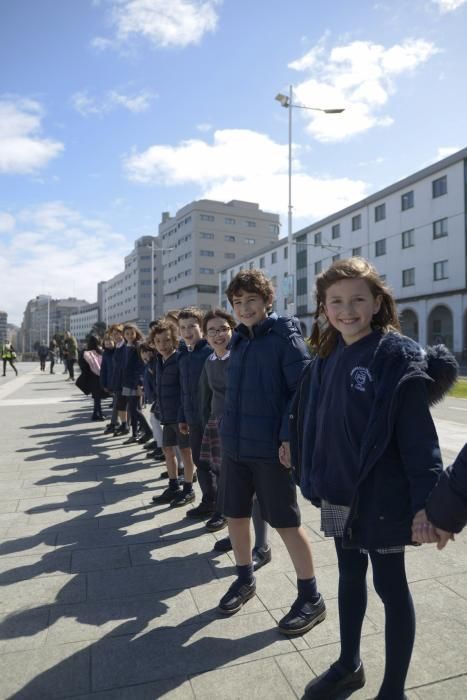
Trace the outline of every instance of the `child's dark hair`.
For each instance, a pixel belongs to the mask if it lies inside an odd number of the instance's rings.
[[[348,279],[365,279],[374,298],[381,297],[380,309],[373,317],[371,325],[373,330],[378,329],[386,333],[391,330],[400,332],[400,325],[395,301],[389,288],[379,275],[376,269],[366,260],[360,257],[352,257],[347,259],[337,261],[316,278],[316,310],[314,316],[315,320],[310,337],[310,343],[313,350],[321,357],[327,357],[334,349],[339,333],[327,320],[324,309],[326,298],[326,293],[330,286],[340,281]]]
[[[92,351],[90,350],[97,351],[101,352],[101,343],[99,338],[95,335],[90,335],[87,340],[87,350]]]
[[[178,314],[178,322],[184,319],[195,318],[201,327],[203,317],[203,312],[199,308],[195,307],[184,307]]]
[[[238,295],[241,292],[254,293],[260,295],[265,302],[269,302],[274,296],[274,289],[271,280],[260,270],[256,269],[240,270],[230,282],[226,290],[226,295],[231,305],[233,305],[233,297]]]
[[[151,330],[151,342],[154,344],[155,336],[160,334],[164,332],[169,332],[174,348],[177,348],[179,340],[178,336],[177,329],[171,321],[162,319],[156,323]]]
[[[215,318],[221,318],[225,320],[229,326],[232,331],[235,328],[237,324],[233,316],[229,313],[223,309],[219,308],[215,308],[210,310],[206,312],[203,319],[202,326],[203,334],[206,335],[207,331],[207,325],[209,321]]]
[[[134,330],[136,334],[135,342],[139,342],[143,340],[145,338],[140,330],[136,325],[137,324],[129,323],[125,323],[123,327],[123,335],[125,332],[125,330],[130,329]]]

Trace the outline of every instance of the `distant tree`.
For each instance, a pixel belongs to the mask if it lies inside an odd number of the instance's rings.
[[[106,323],[102,321],[97,321],[93,326],[91,331],[89,335],[94,335],[100,337],[98,338],[103,338],[104,335],[107,328],[107,324]]]

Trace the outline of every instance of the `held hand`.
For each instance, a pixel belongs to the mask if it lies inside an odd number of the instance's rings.
[[[437,550],[441,550],[445,547],[449,540],[455,541],[454,534],[443,530],[439,528],[434,528],[438,539],[437,544]]]
[[[279,460],[284,467],[291,469],[291,463],[290,446],[289,442],[283,442],[279,449]]]
[[[412,537],[413,541],[420,544],[438,542],[438,536],[434,527],[428,520],[424,509],[417,512],[413,518],[412,527]]]
[[[188,435],[189,433],[189,427],[187,423],[179,423],[179,429],[181,434]]]

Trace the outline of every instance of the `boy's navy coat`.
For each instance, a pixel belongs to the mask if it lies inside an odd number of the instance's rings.
[[[200,339],[191,352],[186,347],[180,346],[178,362],[179,363],[181,394],[181,402],[178,419],[179,423],[197,424],[201,424],[201,419],[199,403],[199,380],[207,357],[211,354],[212,350],[205,339]]]
[[[116,347],[112,359],[112,369],[110,382],[108,388],[112,392],[121,392],[122,390],[123,369],[125,360],[126,343],[124,343],[120,346]]]
[[[103,352],[101,368],[100,375],[100,384],[102,388],[106,389],[110,389],[112,384],[113,364],[113,359],[115,348],[105,348]]]
[[[383,336],[376,351],[371,367],[375,388],[375,398],[366,429],[362,437],[359,460],[360,471],[344,532],[343,546],[372,549],[411,543],[411,525],[414,514],[425,506],[426,498],[434,486],[443,468],[436,431],[429,415],[427,421],[427,404],[439,401],[455,381],[457,374],[457,363],[446,347],[440,346],[425,351],[414,341],[391,331]],[[303,495],[316,505],[320,505],[320,496],[313,491],[313,450],[321,372],[325,368],[326,359],[316,358],[305,373],[292,405],[290,418],[292,463]],[[424,380],[420,391],[410,391],[414,380]]]
[[[428,499],[426,506],[427,517],[434,525],[448,532],[459,533],[467,523],[467,442],[452,465],[440,475],[440,479]]]
[[[296,319],[277,316],[274,312],[262,322],[253,328],[253,337],[250,336],[248,328],[241,323],[233,333],[223,416],[220,425],[222,449],[234,459],[277,462],[280,443],[289,439],[288,417],[290,401],[294,393],[303,370],[310,361],[309,353]]]
[[[143,386],[144,363],[140,358],[138,353],[137,346],[132,346],[126,345],[125,348],[122,372],[122,387],[126,387],[134,390],[139,386]]]
[[[157,354],[155,361],[155,369],[156,375],[155,379],[156,395],[156,402],[158,407],[160,423],[164,424],[170,424],[177,423],[181,404],[181,395],[179,365],[179,357],[180,353],[176,350],[164,363],[160,354]]]
[[[144,397],[145,403],[149,404],[154,402],[155,398],[155,394],[154,375],[153,376],[154,369],[152,361],[144,365],[143,381]]]

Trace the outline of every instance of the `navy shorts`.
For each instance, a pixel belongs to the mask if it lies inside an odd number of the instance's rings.
[[[300,527],[300,512],[297,502],[296,487],[291,470],[285,467],[279,462],[260,462],[245,460],[238,461],[224,453],[222,457],[218,503],[219,509],[225,516],[233,518],[251,517],[253,497],[256,493],[262,518],[274,528]]]
[[[173,447],[177,446],[182,449],[190,447],[189,435],[182,434],[179,429],[178,423],[174,423],[172,424],[167,424],[163,426],[162,435],[162,447]]]

